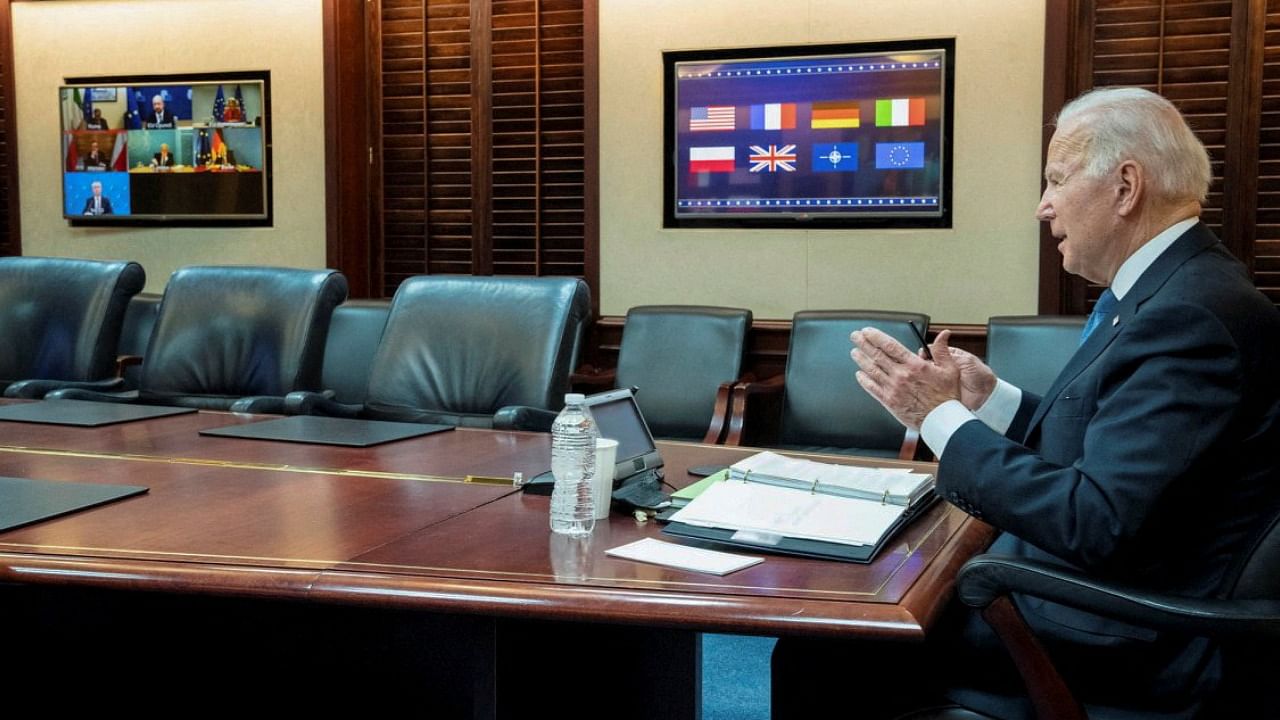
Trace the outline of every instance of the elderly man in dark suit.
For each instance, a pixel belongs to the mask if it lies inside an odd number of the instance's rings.
[[[1235,581],[1234,559],[1280,508],[1280,485],[1274,448],[1280,447],[1280,312],[1255,289],[1246,270],[1198,219],[1212,174],[1205,149],[1170,102],[1143,89],[1094,90],[1064,107],[1048,151],[1038,219],[1048,222],[1067,270],[1107,288],[1085,328],[1079,349],[1042,399],[998,380],[989,368],[967,353],[948,347],[948,331],[940,332],[928,361],[872,328],[852,333],[858,382],[906,425],[917,428],[939,458],[937,488],[943,497],[1003,531],[990,551],[1047,561],[1189,597],[1214,597]],[[1185,718],[1202,715],[1221,679],[1221,657],[1209,641],[1154,631],[1017,595],[1015,603],[1085,706],[1120,707],[1138,717]],[[955,607],[952,617],[915,653],[893,648],[877,659],[875,649],[862,647],[861,658],[843,664],[829,645],[820,650],[849,683],[872,677],[877,660],[925,684],[925,696],[951,700],[1002,719],[1032,716],[1015,674],[986,627],[972,614]],[[774,658],[778,718],[805,704],[799,696],[825,684],[822,668],[804,667],[804,645],[782,641]],[[869,682],[868,693],[903,696],[889,680]],[[919,682],[906,703],[884,710],[889,716],[923,698]]]

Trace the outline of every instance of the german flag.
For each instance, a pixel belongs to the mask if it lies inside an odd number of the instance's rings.
[[[852,128],[860,128],[860,114],[859,105],[855,100],[840,101],[816,102],[812,104],[811,123],[811,129]]]

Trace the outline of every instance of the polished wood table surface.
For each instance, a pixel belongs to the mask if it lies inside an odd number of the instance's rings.
[[[529,477],[547,467],[549,435],[461,429],[362,449],[200,436],[200,429],[271,419],[225,413],[203,412],[90,429],[0,421],[0,475],[56,480],[149,485],[149,494],[0,534],[0,581],[138,588],[152,585],[170,592],[298,597],[325,602],[485,615],[618,623],[720,632],[921,638],[948,598],[957,567],[989,542],[991,529],[941,502],[905,530],[869,565],[770,555],[759,565],[721,577],[608,558],[604,550],[645,537],[663,538],[660,525],[615,512],[584,543],[553,535],[548,528],[549,497],[518,494],[508,487],[460,482],[468,474],[508,477],[517,470]],[[752,450],[661,442],[668,480],[678,487],[695,480],[684,469],[697,464],[731,463]],[[870,462],[835,456],[837,462]]]

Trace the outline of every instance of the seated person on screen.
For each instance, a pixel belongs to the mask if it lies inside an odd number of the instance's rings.
[[[1084,330],[1078,350],[1043,399],[1000,380],[973,355],[948,347],[949,331],[940,333],[927,360],[871,327],[852,333],[857,382],[905,425],[914,427],[938,456],[938,495],[1002,531],[989,551],[1074,568],[1079,572],[1185,597],[1212,598],[1230,589],[1239,571],[1234,562],[1280,508],[1280,478],[1274,449],[1280,445],[1280,314],[1199,217],[1212,175],[1208,153],[1172,103],[1139,88],[1107,88],[1089,92],[1062,108],[1043,169],[1046,183],[1035,217],[1049,224],[1067,271],[1107,288]],[[858,717],[892,717],[919,703],[950,701],[1001,718],[1034,715],[1014,665],[980,615],[954,602],[922,644],[779,641],[773,660],[774,718],[819,717],[823,709],[876,698]],[[1015,593],[1012,600],[1081,703],[1118,709],[1126,717],[1201,717],[1223,682],[1223,654],[1207,639],[1146,628]],[[1248,704],[1268,688],[1236,685],[1231,700]],[[856,679],[867,691],[850,695],[833,690]]]
[[[167,143],[162,143],[160,147],[160,151],[154,154],[151,166],[156,169],[173,167],[174,163],[174,158]]]
[[[165,106],[165,102],[161,95],[156,94],[152,99],[152,111],[144,118],[143,127],[146,129],[170,129],[175,128],[177,119],[172,113],[168,112]]]
[[[83,163],[85,170],[98,170],[105,169],[108,164],[108,157],[100,151],[99,144],[97,140],[92,141],[90,151],[83,157]]]
[[[223,112],[223,121],[228,123],[235,122],[244,122],[244,116],[241,108],[238,102],[235,98],[231,98],[226,101],[226,106]]]
[[[102,183],[98,181],[94,181],[91,185],[92,194],[86,201],[82,214],[91,216],[106,215],[114,214],[110,200],[106,197],[102,195]]]
[[[105,130],[109,129],[108,122],[102,117],[100,108],[94,108],[92,117],[85,120],[85,125],[86,129],[95,130]]]
[[[229,150],[225,145],[220,145],[213,159],[213,164],[222,168],[231,169],[235,167],[234,156],[234,152]]]

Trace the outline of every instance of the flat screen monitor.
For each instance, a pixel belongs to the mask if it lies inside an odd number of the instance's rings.
[[[665,52],[664,227],[950,227],[952,108],[955,55],[953,38],[902,42]]]
[[[72,78],[59,88],[60,109],[63,217],[76,225],[161,224],[215,224],[271,225],[270,79],[267,72],[221,74],[84,78]]]

